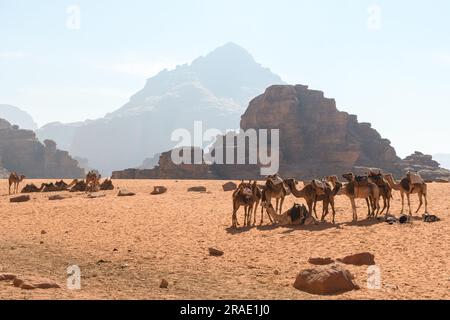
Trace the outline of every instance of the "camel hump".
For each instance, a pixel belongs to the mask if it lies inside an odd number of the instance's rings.
[[[315,192],[319,195],[324,195],[326,190],[328,186],[329,187],[327,183],[323,181],[317,180],[312,180],[311,184],[315,190]]]
[[[277,174],[273,175],[268,177],[268,178],[274,185],[278,185],[283,183],[284,182],[282,178]]]
[[[424,181],[420,175],[419,173],[413,172],[408,172],[407,175],[407,177],[410,183],[413,184],[423,184],[424,182]]]

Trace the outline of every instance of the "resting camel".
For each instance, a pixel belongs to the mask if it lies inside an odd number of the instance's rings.
[[[301,190],[297,189],[295,179],[290,179],[284,180],[289,187],[293,195],[298,198],[304,198],[307,204],[309,212],[313,212],[317,220],[317,214],[315,209],[317,201],[323,201],[322,221],[324,221],[326,216],[328,213],[328,206],[331,204],[333,215],[333,224],[335,221],[335,215],[334,198],[339,192],[342,186],[342,184],[338,182],[333,185],[333,189],[327,185],[326,186],[323,194],[318,195],[315,188],[312,184],[308,184]]]
[[[417,193],[419,198],[420,203],[416,213],[418,213],[423,204],[422,196],[425,201],[425,213],[429,212],[428,211],[427,194],[427,185],[425,182],[421,183],[417,183],[412,185],[407,177],[404,178],[398,183],[394,180],[392,174],[386,174],[385,177],[392,189],[400,191],[402,202],[402,206],[401,215],[404,211],[404,195],[406,194],[410,216],[412,216],[411,206],[410,199],[410,195]]]
[[[278,206],[280,202],[279,210],[280,214],[282,212],[282,208],[285,196],[286,196],[287,192],[284,183],[280,183],[275,185],[272,180],[273,179],[280,179],[278,175],[276,174],[269,176],[268,175],[265,186],[263,190],[263,197],[267,202],[271,203],[271,199],[274,198],[276,199],[276,211],[278,211]]]
[[[251,220],[251,214],[253,211],[253,206],[258,200],[255,193],[256,187],[257,189],[256,181],[252,184],[251,182],[247,183],[242,181],[232,195],[233,202],[232,227],[235,228],[239,225],[236,214],[238,210],[241,206],[244,206],[244,226],[249,225]]]
[[[86,191],[95,192],[99,190],[101,175],[98,173],[92,170],[91,172],[90,170],[86,176]]]
[[[11,186],[13,186],[13,193],[18,193],[19,184],[26,178],[24,175],[20,175],[20,177],[16,172],[12,172],[9,177],[9,195],[11,195]]]
[[[101,190],[114,190],[114,186],[112,182],[112,180],[107,178],[102,184],[101,182],[100,189]]]
[[[380,213],[381,215],[386,209],[386,217],[389,213],[392,196],[392,189],[388,182],[381,173],[382,172],[375,173],[371,171],[370,171],[368,175],[369,181],[373,182],[374,183],[378,186],[380,192],[380,196],[383,198],[383,208]]]
[[[283,225],[294,225],[303,224],[309,219],[314,220],[304,205],[294,204],[293,208],[292,208],[285,212],[281,214],[277,214],[276,210],[273,208],[272,204],[268,202],[264,202],[263,205],[268,213],[272,218],[274,222]]]
[[[379,189],[377,185],[367,180],[365,181],[357,181],[365,177],[357,177],[352,173],[347,173],[342,176],[349,182],[343,187],[343,192],[350,200],[352,208],[353,218],[354,223],[358,220],[355,199],[359,198],[366,199],[369,207],[369,217],[374,215],[377,216],[380,208],[379,203],[379,199],[380,193]],[[370,207],[373,207],[371,212]]]

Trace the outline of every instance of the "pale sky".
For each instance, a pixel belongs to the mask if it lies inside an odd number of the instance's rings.
[[[156,1],[58,0],[0,0],[0,104],[12,104],[30,113],[39,125],[54,121],[70,122],[97,118],[122,106],[131,95],[143,87],[146,79],[163,69],[186,63],[230,41],[243,46],[262,64],[281,76],[286,82],[304,84],[324,92],[327,97],[335,98],[339,109],[358,115],[360,121],[370,122],[385,137],[390,139],[401,156],[419,150],[428,153],[450,153],[446,138],[450,136],[448,121],[450,114],[450,0],[419,1],[313,0],[308,1],[292,0],[265,1],[257,0],[164,0]]]

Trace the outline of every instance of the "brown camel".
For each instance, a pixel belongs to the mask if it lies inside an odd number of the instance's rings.
[[[13,193],[18,193],[19,184],[26,178],[24,175],[20,175],[20,177],[16,172],[12,172],[9,177],[9,195],[11,195],[11,186],[13,186]]]
[[[423,204],[423,197],[425,204],[425,213],[429,212],[428,211],[427,192],[427,185],[425,182],[412,184],[408,178],[408,177],[403,178],[399,183],[395,182],[392,174],[386,174],[385,177],[392,189],[400,191],[402,202],[402,206],[401,215],[404,211],[404,195],[406,194],[410,216],[412,216],[411,204],[410,199],[410,195],[417,193],[419,198],[420,203],[416,213],[418,213]]]
[[[39,188],[37,186],[32,183],[31,184],[27,184],[21,191],[21,193],[36,193],[41,192],[42,188],[43,187]]]
[[[287,192],[284,184],[282,179],[276,174],[270,176],[269,177],[268,175],[265,186],[263,190],[263,198],[264,198],[266,202],[271,203],[271,199],[274,198],[276,199],[276,211],[281,213],[282,212],[282,208],[285,196],[287,195]],[[281,180],[281,183],[275,184],[272,182],[277,180]]]
[[[232,194],[233,205],[232,222],[232,227],[235,228],[239,225],[237,218],[237,212],[240,207],[244,205],[244,226],[250,225],[251,214],[253,211],[253,206],[257,200],[254,193],[255,191],[254,186],[256,186],[256,180],[254,184],[253,184],[242,181],[236,190]]]
[[[362,199],[366,199],[369,209],[369,212],[368,216],[377,216],[380,208],[379,203],[379,196],[380,192],[377,185],[369,181],[367,177],[357,177],[352,173],[347,173],[342,176],[349,182],[343,187],[343,192],[350,200],[352,208],[353,216],[353,220],[355,223],[358,219],[356,206],[355,199],[361,198]],[[371,206],[373,210],[370,210]]]
[[[383,208],[380,212],[381,215],[386,209],[386,216],[389,214],[391,201],[392,197],[392,189],[388,182],[380,172],[377,173],[370,171],[368,175],[369,180],[377,185],[380,191],[380,195],[383,199]]]
[[[100,189],[101,190],[114,190],[114,186],[112,182],[112,180],[107,178],[102,184],[101,182]]]
[[[101,175],[98,173],[92,170],[88,172],[88,173],[86,176],[86,191],[95,192],[97,192],[100,188],[100,183]]]
[[[262,204],[264,206],[268,213],[272,218],[274,222],[283,226],[286,225],[293,225],[304,224],[308,220],[310,220],[309,224],[310,223],[315,221],[310,214],[304,205],[300,205],[296,204],[292,208],[281,214],[277,214],[276,210],[273,207],[271,203],[266,202]]]

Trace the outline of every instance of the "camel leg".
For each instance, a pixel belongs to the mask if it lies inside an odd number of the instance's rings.
[[[369,202],[369,198],[366,198],[366,202],[368,209],[368,216],[367,216],[368,218],[371,217],[371,210],[372,204],[370,200]]]
[[[353,218],[353,222],[357,222],[358,218],[357,217],[356,205],[355,200],[354,198],[350,198],[352,208]]]
[[[308,211],[309,209],[309,214],[312,215],[313,206],[313,202],[311,201],[307,201]],[[317,219],[317,216],[316,217]]]
[[[279,202],[279,198],[276,198],[276,205],[275,212],[277,213],[278,212]]]
[[[418,208],[415,213],[417,214],[422,206],[423,204],[422,194],[420,191],[418,194],[419,201],[419,205]]]
[[[383,208],[379,214],[384,214],[382,213],[386,210],[387,206],[387,200],[385,196],[383,196]]]
[[[284,201],[284,197],[283,196],[280,200],[280,214],[282,214],[282,209]]]
[[[425,206],[425,213],[428,213],[428,209],[427,194],[425,193],[422,195],[424,196]]]
[[[325,219],[328,214],[328,208],[329,200],[323,200],[323,204],[322,213],[321,221],[325,221]]]
[[[332,223],[335,224],[335,216],[336,214],[334,202],[334,198],[330,199],[330,202],[332,210]],[[328,207],[327,210],[328,212]]]
[[[408,205],[409,211],[409,215],[412,216],[411,204],[410,199],[410,194],[408,193],[406,194],[407,198]]]
[[[256,221],[257,211],[260,201],[261,200],[257,200],[255,203],[254,213],[253,214],[254,216],[253,225],[256,225]]]
[[[402,205],[401,214],[405,213],[404,212],[404,194],[405,193],[401,192],[401,199]]]

